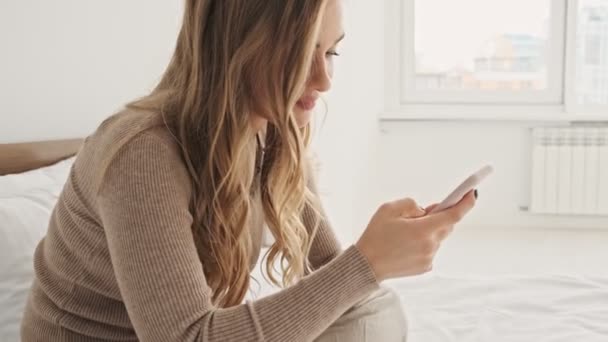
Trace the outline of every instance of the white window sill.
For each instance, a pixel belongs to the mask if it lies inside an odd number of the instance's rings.
[[[419,106],[408,106],[393,110],[385,110],[379,116],[380,121],[492,121],[523,122],[564,123],[608,123],[608,107],[605,111],[581,112],[576,112],[568,113],[563,111],[562,107],[540,106],[514,107],[505,106],[501,107],[473,106],[437,106],[421,105]]]

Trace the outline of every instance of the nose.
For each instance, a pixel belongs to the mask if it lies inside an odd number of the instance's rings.
[[[330,62],[323,58],[317,57],[313,63],[309,80],[309,88],[312,88],[319,92],[327,92],[331,87],[332,72]]]

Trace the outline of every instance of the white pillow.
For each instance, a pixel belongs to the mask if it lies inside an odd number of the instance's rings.
[[[33,265],[33,253],[39,241],[46,233],[51,212],[66,181],[75,157],[56,164],[36,170],[14,175],[0,176],[0,330],[0,341],[13,342],[19,341],[19,328],[23,310],[29,289],[34,276]]]
[[[22,173],[3,176],[0,176],[0,199],[12,195],[19,195],[32,190],[39,189],[48,190],[51,185],[54,191],[57,186],[63,186],[70,168],[76,158],[73,157],[49,166],[29,171]]]

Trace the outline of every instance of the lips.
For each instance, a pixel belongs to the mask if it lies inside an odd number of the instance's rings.
[[[307,96],[302,98],[295,104],[302,109],[307,111],[311,110],[315,107],[316,103],[316,98],[312,96]]]

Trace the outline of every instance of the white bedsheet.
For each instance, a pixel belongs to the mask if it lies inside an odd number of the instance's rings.
[[[408,342],[601,342],[608,342],[608,276],[539,275],[529,276],[473,276],[469,275],[445,276],[434,272],[426,275],[388,281],[383,284],[393,289],[399,294],[408,319],[409,331]],[[248,299],[260,298],[278,290],[262,279],[259,263],[251,274],[260,284],[252,283],[253,293],[249,294]]]
[[[476,341],[520,341],[583,342],[608,341],[608,277],[542,276],[525,276],[475,277],[467,276],[451,277],[431,274],[424,276],[391,281],[386,284],[398,291],[408,315],[410,332],[409,342],[457,341],[461,342]]]

